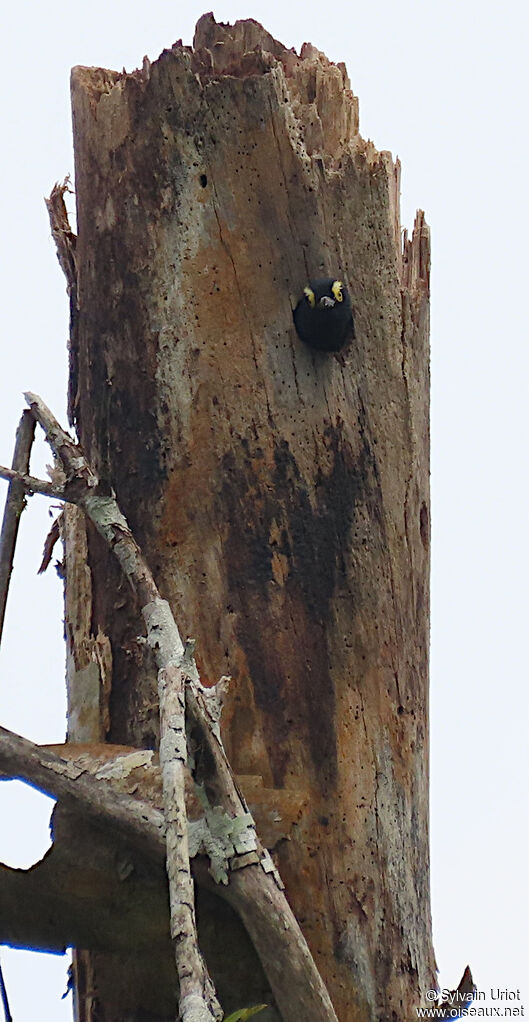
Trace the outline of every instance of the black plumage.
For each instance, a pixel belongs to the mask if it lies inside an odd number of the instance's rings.
[[[347,289],[341,280],[333,278],[325,278],[310,282],[296,306],[293,314],[296,331],[301,340],[311,347],[325,351],[339,351],[354,335],[354,327],[351,302]]]

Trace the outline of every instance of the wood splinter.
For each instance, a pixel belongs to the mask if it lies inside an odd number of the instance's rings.
[[[31,488],[21,481],[21,475],[28,479],[30,455],[34,437],[35,425],[34,417],[29,410],[24,410],[16,432],[15,445],[12,463],[12,470],[8,476],[9,469],[3,477],[10,479],[0,536],[0,639],[1,641],[10,581],[13,568],[14,555],[20,519],[25,503],[27,490]]]

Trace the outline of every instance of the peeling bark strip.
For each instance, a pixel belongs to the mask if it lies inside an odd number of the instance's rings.
[[[132,75],[93,68],[74,68],[72,82],[78,236],[76,250],[79,290],[76,420],[81,442],[101,478],[109,481],[184,635],[196,637],[201,679],[232,678],[222,719],[223,740],[234,772],[261,777],[266,787],[308,791],[311,810],[278,852],[279,871],[341,1022],[410,1017],[434,977],[429,891],[428,808],[429,461],[428,279],[430,238],[421,213],[402,253],[399,216],[399,166],[358,134],[358,108],[345,71],[307,43],[298,57],[251,20],[225,27],[208,15],[200,19],[192,48],[177,45]],[[119,577],[101,543],[89,536],[93,629],[105,631],[112,645],[113,670],[109,740],[150,747],[157,741],[156,671],[129,629],[135,612],[123,591],[115,609]],[[343,278],[352,299],[357,339],[338,357],[312,352],[296,338],[291,312],[309,277]]]
[[[204,749],[193,749],[201,768],[205,798],[210,802],[208,788],[215,800],[210,808],[234,814],[247,824],[248,809],[238,789],[218,735],[218,717],[212,720],[206,694],[202,692],[191,650],[183,646],[171,609],[160,597],[152,575],[114,497],[99,494],[99,481],[80,447],[68,436],[39,396],[28,392],[25,396],[66,476],[64,493],[82,507],[114,553],[139,600],[158,671],[158,691],[160,706],[160,760],[163,792],[171,914],[171,933],[174,941],[180,989],[179,1005],[182,1022],[205,1022],[223,1016],[198,948],[186,821],[184,768],[187,758],[184,712],[184,685],[188,688],[192,723]],[[246,923],[284,1019],[293,1018],[302,1008],[306,1022],[338,1022],[331,1001],[297,922],[280,889],[282,885],[268,853],[262,847],[255,834],[255,825],[250,817],[252,841],[239,847],[237,837],[233,837],[233,851],[245,853],[232,865],[238,872],[236,907]],[[278,969],[276,953],[282,945],[287,956]],[[276,931],[279,923],[285,932],[278,941]]]
[[[69,175],[61,184],[55,183],[49,198],[45,200],[50,222],[52,235],[56,245],[58,261],[65,275],[70,306],[69,352],[70,370],[68,389],[68,420],[72,425],[75,417],[74,403],[76,392],[77,370],[77,339],[78,287],[76,260],[76,236],[71,230],[64,197],[67,192],[71,192]]]
[[[34,437],[35,421],[29,410],[24,410],[17,430],[13,458],[11,480],[8,490],[0,535],[0,642],[2,635],[6,608],[20,518],[25,505],[27,489],[17,478],[17,474],[27,475],[29,468],[30,455]]]
[[[171,935],[175,945],[180,988],[179,1000],[181,1017],[191,1022],[223,1018],[223,1012],[217,1000],[214,988],[199,952],[195,916],[195,902],[189,861],[188,833],[185,800],[185,768],[187,760],[184,687],[187,679],[180,642],[176,650],[178,659],[175,663],[175,648],[167,649],[163,657],[166,665],[159,668],[160,732],[160,758],[166,827],[167,861],[170,901]]]

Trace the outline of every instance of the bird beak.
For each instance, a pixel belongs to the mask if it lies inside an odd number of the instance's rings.
[[[318,303],[319,308],[331,308],[335,305],[335,301],[331,298],[327,296],[323,296]]]

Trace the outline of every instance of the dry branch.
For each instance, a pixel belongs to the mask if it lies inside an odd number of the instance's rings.
[[[0,466],[0,478],[19,484],[22,488],[25,494],[40,494],[55,499],[64,500],[68,500],[62,487],[53,483],[49,480],[45,480],[17,471],[10,469],[5,466]]]
[[[18,532],[20,517],[24,508],[27,488],[17,477],[17,473],[26,474],[29,470],[30,453],[34,437],[35,421],[30,411],[24,410],[17,429],[12,466],[13,473],[7,495],[0,537],[0,641],[2,634],[8,593],[13,564],[14,554]]]
[[[223,1016],[199,949],[194,908],[194,896],[189,857],[185,800],[185,767],[187,759],[184,707],[185,670],[183,666],[184,647],[168,605],[159,595],[156,585],[114,497],[97,493],[98,480],[81,450],[61,427],[50,411],[37,395],[27,393],[26,398],[36,419],[43,428],[50,446],[63,467],[67,477],[66,489],[76,489],[78,501],[113,550],[140,600],[149,643],[153,649],[158,668],[158,685],[161,723],[160,760],[162,774],[171,914],[171,928],[180,986],[179,1006],[182,1022],[210,1022]]]
[[[100,494],[98,480],[81,449],[62,428],[38,396],[28,392],[26,399],[67,476],[63,497],[80,505],[110,546],[139,599],[147,630],[147,641],[154,651],[159,673],[159,691],[162,732],[160,750],[167,824],[173,832],[168,840],[168,853],[177,850],[177,856],[168,867],[172,908],[178,907],[180,914],[177,925],[185,929],[185,956],[176,959],[181,985],[180,1007],[183,1019],[192,1017],[195,1006],[200,1001],[198,1019],[213,1017],[207,1004],[211,989],[201,970],[194,920],[192,885],[186,841],[183,771],[186,760],[186,748],[183,705],[184,686],[189,694],[188,707],[195,727],[209,754],[199,757],[204,771],[204,788],[210,787],[225,816],[233,813],[243,822],[242,833],[233,820],[228,845],[241,854],[232,861],[232,897],[258,952],[283,1018],[292,1018],[301,1011],[306,1022],[336,1022],[335,1012],[298,924],[281,889],[272,861],[255,836],[255,827],[237,787],[219,738],[212,733],[212,721],[192,657],[184,648],[169,605],[160,596],[151,573],[113,495]],[[171,692],[170,706],[166,700],[168,688]],[[183,881],[188,895],[182,895]],[[197,981],[203,991],[197,994]]]
[[[164,856],[163,815],[147,803],[128,795],[116,793],[108,786],[85,773],[82,767],[32,743],[24,738],[0,727],[0,770],[6,778],[26,781],[43,793],[59,800],[108,832],[113,830],[141,853],[159,862]]]
[[[10,1010],[8,996],[7,991],[4,980],[1,964],[0,965],[0,998],[2,1002],[5,1022],[13,1022],[12,1017]]]
[[[271,874],[265,874],[259,864],[232,870],[228,884],[214,884],[202,858],[196,857],[193,864],[193,876],[198,883],[221,896],[239,915],[258,954],[279,1007],[286,1019],[300,1012],[308,1020],[333,1019],[331,1003],[309,982],[315,967],[303,937],[297,938],[299,927],[285,897]],[[62,757],[0,727],[0,769],[5,777],[27,781],[45,794],[58,799],[65,807],[80,814],[113,840],[120,836],[131,849],[158,864],[164,860],[165,850],[163,815],[144,800],[114,791],[109,783],[94,776],[77,762]],[[204,828],[201,822],[191,825],[193,847],[200,851],[198,840]],[[234,808],[242,801],[234,782],[230,797]],[[215,739],[210,739],[209,749],[215,757]],[[197,720],[202,710],[195,704],[194,713]],[[204,726],[200,733],[207,740],[208,728]]]

